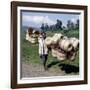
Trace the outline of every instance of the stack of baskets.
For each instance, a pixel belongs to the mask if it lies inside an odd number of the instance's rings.
[[[33,44],[38,42],[38,34],[34,33],[36,32],[34,31],[31,33],[27,32],[29,31],[27,29],[26,36],[26,40],[32,43]]]
[[[52,56],[57,58],[59,60],[66,60],[67,59],[74,60],[77,54],[77,52],[79,48],[79,40],[76,38],[69,38],[65,36],[64,36],[60,33],[56,33],[51,37],[47,37],[45,40],[45,44],[46,42],[47,47],[51,48]]]

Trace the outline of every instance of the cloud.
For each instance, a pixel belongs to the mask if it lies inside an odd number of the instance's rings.
[[[77,19],[73,18],[70,20],[74,23],[77,21],[75,20]]]
[[[79,18],[73,18],[70,20],[74,23],[76,23]]]
[[[35,16],[23,15],[22,18],[23,22],[31,22],[37,24],[48,23],[48,25],[51,25],[56,23],[56,22],[52,20],[47,16]]]

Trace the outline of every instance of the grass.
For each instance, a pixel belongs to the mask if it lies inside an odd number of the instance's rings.
[[[21,32],[21,60],[26,63],[37,64],[41,65],[41,63],[38,52],[38,44],[32,44],[29,42],[25,40],[25,32]],[[79,51],[78,53],[75,60],[73,61],[68,60],[62,61],[58,61],[57,58],[52,57],[51,53],[50,51],[48,58],[48,62],[47,60],[48,67],[51,67],[53,64],[54,68],[55,68],[59,67],[57,66],[61,64],[64,65],[64,64],[67,65],[71,65],[77,67],[79,67]],[[69,37],[74,37],[79,38],[79,30],[72,30],[66,31],[60,30],[56,30],[54,31],[50,32],[52,31],[46,31],[47,35],[47,36],[51,36],[55,33],[61,33]]]
[[[75,30],[56,30],[52,31],[48,30],[46,32],[48,37],[49,36],[53,36],[54,33],[61,33],[66,36],[69,37],[74,37],[79,38],[79,30],[77,29]]]

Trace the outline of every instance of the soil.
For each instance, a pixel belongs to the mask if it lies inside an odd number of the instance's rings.
[[[24,63],[23,61],[22,66],[22,70],[21,71],[22,77],[28,77],[26,78],[31,77],[41,77],[54,76],[61,76],[65,75],[65,72],[60,69],[61,68],[52,67],[47,70],[44,70],[43,65],[36,64],[36,65]]]

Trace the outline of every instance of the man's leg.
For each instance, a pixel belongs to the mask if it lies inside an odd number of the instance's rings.
[[[41,64],[43,64],[43,55],[40,55]]]
[[[47,70],[46,61],[47,63],[47,55],[44,55],[43,59],[44,57],[43,61],[44,69]]]
[[[47,55],[40,55],[40,58],[43,64],[45,70],[47,70],[46,64],[47,60]]]

